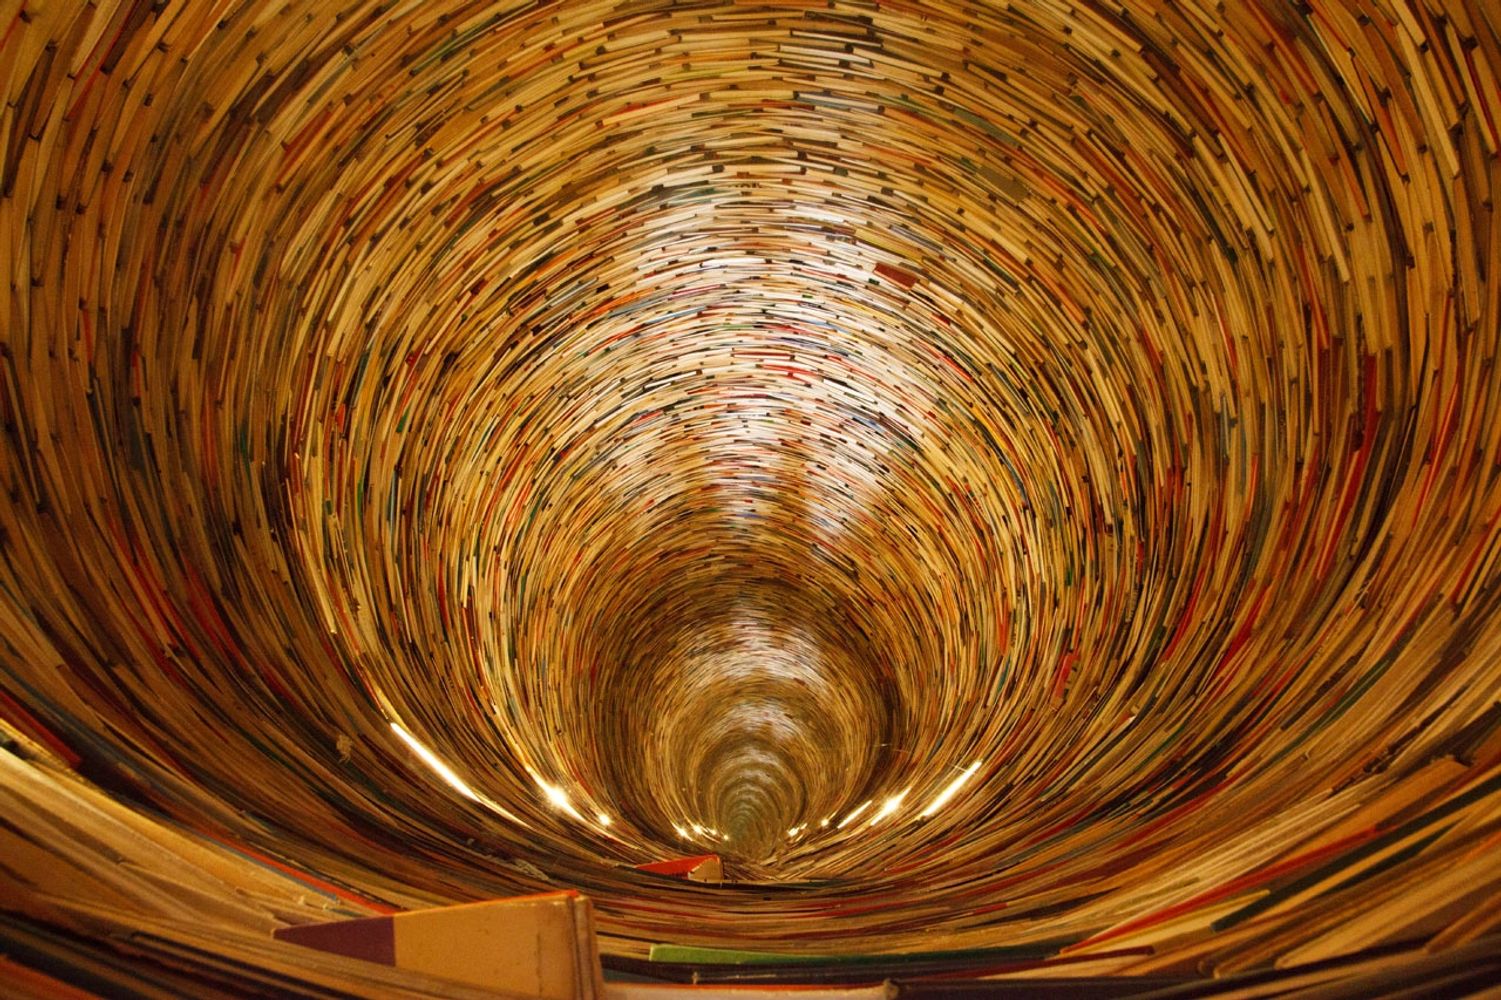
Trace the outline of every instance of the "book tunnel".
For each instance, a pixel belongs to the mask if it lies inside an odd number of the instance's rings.
[[[5,284],[0,361],[0,979],[21,995],[470,995],[444,971],[402,969],[403,917],[441,907],[573,890],[585,898],[603,972],[573,994],[630,997],[657,979],[866,987],[917,995],[952,976],[989,995],[1206,995],[1464,993],[1501,981],[1501,228],[1501,10],[1490,0],[1012,0],[581,0],[501,3],[460,0],[14,0],[0,5],[0,266]],[[277,940],[281,928],[380,917],[397,944],[385,965]]]

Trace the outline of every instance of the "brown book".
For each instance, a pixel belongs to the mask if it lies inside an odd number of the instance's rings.
[[[410,911],[391,915],[281,928],[273,933],[278,939],[326,951],[487,988],[521,993],[551,1000],[592,1000],[604,994],[590,899],[574,891],[559,892]]]

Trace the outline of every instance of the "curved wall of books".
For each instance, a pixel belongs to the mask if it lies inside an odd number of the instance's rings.
[[[0,717],[13,747],[173,830],[314,875],[339,899],[411,905],[567,885],[591,893],[612,937],[840,951],[1041,942],[1138,970],[1177,961],[1221,968],[1314,958],[1390,941],[1465,942],[1495,928],[1501,896],[1501,382],[1498,378],[1501,18],[1486,0],[1207,3],[699,2],[23,3],[5,5],[0,199],[4,278]],[[630,866],[712,850],[739,880],[790,882],[774,891],[669,883]],[[69,905],[7,874],[21,908]]]

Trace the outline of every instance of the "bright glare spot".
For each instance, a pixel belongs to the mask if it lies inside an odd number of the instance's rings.
[[[583,817],[572,804],[565,791],[560,787],[539,779],[537,783],[550,803],[556,808],[568,814],[579,821],[583,821]]]
[[[977,761],[967,768],[938,794],[926,808],[918,815],[922,818],[927,818],[935,814],[942,809],[981,766],[981,762]]]
[[[872,804],[873,800],[868,800],[858,806],[837,824],[837,829],[842,829],[859,816]]]
[[[478,803],[511,822],[523,827],[530,827],[526,822],[507,810],[492,799],[476,792],[430,750],[418,741],[401,724],[390,722],[391,728],[404,743],[429,767],[454,789],[467,798]]]
[[[612,821],[611,817],[601,811],[596,817],[598,822],[601,826],[609,826]]]
[[[679,824],[674,823],[674,829],[680,838],[685,840],[690,839],[690,833]]]
[[[910,790],[910,788],[887,798],[880,808],[867,825],[873,826],[897,810]]]
[[[430,750],[418,741],[399,724],[392,722],[390,727],[408,747],[448,784],[462,795],[474,801],[480,801],[480,797],[442,761]]]

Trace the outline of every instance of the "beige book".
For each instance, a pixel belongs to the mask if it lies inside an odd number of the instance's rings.
[[[555,1000],[595,1000],[604,994],[590,899],[572,890],[536,895],[409,911],[393,915],[280,928],[274,935],[281,940],[477,986]]]

